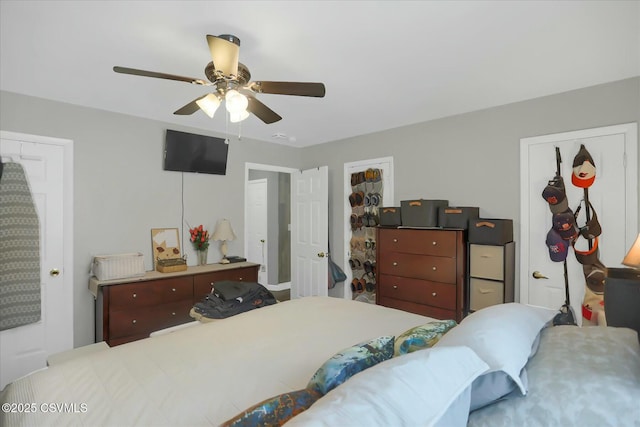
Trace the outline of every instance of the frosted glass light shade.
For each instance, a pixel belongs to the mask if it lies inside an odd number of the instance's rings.
[[[249,117],[249,113],[246,110],[238,112],[230,113],[230,117],[229,119],[231,123],[237,123],[242,121]]]
[[[624,265],[635,268],[640,268],[640,233],[635,242],[629,250],[622,262]]]
[[[220,100],[215,94],[209,94],[204,97],[195,101],[199,108],[212,119],[216,111],[220,104]]]
[[[238,113],[246,110],[248,106],[248,101],[246,97],[237,91],[232,89],[226,92],[225,97],[226,103],[225,103],[227,111],[231,113]]]

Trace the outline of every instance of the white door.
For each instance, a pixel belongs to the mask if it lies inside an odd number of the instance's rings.
[[[291,298],[297,298],[307,296],[328,296],[328,264],[327,260],[328,244],[328,166],[292,173],[292,267]]]
[[[73,281],[72,258],[72,224],[63,214],[72,215],[72,199],[70,175],[72,171],[72,141],[2,132],[0,136],[0,153],[5,161],[15,161],[23,166],[29,182],[40,223],[41,302],[41,321],[0,332],[0,388],[29,372],[45,367],[47,357],[51,354],[73,348]]]
[[[248,184],[247,227],[248,236],[247,261],[256,263],[261,265],[258,274],[258,282],[266,286],[268,285],[268,247],[267,243],[268,217],[268,200],[267,179],[250,180]]]
[[[565,303],[565,290],[564,267],[562,262],[551,262],[545,241],[552,224],[552,216],[547,203],[541,195],[549,180],[554,176],[556,169],[555,147],[559,147],[562,161],[561,172],[564,179],[569,205],[574,212],[584,197],[584,189],[574,186],[571,182],[573,160],[583,143],[595,161],[596,179],[588,190],[589,200],[597,213],[603,231],[599,239],[599,258],[608,267],[620,267],[620,263],[637,234],[637,200],[638,186],[637,163],[637,130],[635,124],[614,126],[521,139],[521,229],[520,302],[557,309]],[[570,300],[577,319],[581,321],[581,307],[584,295],[585,281],[581,265],[576,260],[571,248],[567,260]],[[535,271],[548,278],[537,279],[532,276]],[[580,214],[578,225],[584,224],[584,212]],[[576,244],[583,244],[585,239],[579,239]]]

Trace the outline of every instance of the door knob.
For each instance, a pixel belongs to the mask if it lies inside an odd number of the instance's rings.
[[[323,252],[319,252],[317,255],[318,257],[323,258],[325,257],[325,253]]]
[[[58,269],[54,268],[50,270],[49,274],[54,277],[58,276],[60,273],[60,271]]]
[[[532,275],[535,279],[547,279],[549,278],[545,276],[538,271],[534,271]]]

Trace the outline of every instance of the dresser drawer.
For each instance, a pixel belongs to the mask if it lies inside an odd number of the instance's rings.
[[[130,336],[148,336],[151,332],[191,321],[189,313],[193,305],[191,299],[176,302],[164,304],[149,308],[144,308],[140,310],[132,310],[112,311],[109,316],[109,323],[110,339],[115,339]]]
[[[378,291],[382,297],[387,297],[416,303],[429,305],[451,310],[456,310],[456,286],[453,284],[446,284],[402,277],[386,275],[380,274],[378,284]]]
[[[211,292],[213,284],[218,281],[234,281],[257,282],[257,267],[249,267],[245,268],[241,268],[228,270],[224,270],[210,273],[196,275],[193,280],[194,286],[194,300],[198,302]]]
[[[414,303],[412,302],[390,298],[380,296],[378,304],[388,307],[397,309],[441,320],[453,319],[459,322],[461,319],[458,318],[455,311],[447,310],[432,306]]]
[[[457,257],[456,244],[456,232],[451,232],[440,230],[423,230],[401,229],[380,229],[378,246],[383,247],[385,252],[389,251],[425,255],[435,255],[445,257]]]
[[[504,280],[504,246],[481,245],[471,244],[470,247],[470,275],[474,277],[478,277],[497,280]]]
[[[380,273],[383,274],[421,279],[446,283],[456,283],[456,259],[443,257],[417,255],[404,253],[390,252],[381,252],[377,263],[377,267]]]
[[[193,293],[193,288],[192,279],[188,277],[181,277],[177,278],[173,278],[135,283],[110,286],[108,290],[110,301],[110,310],[118,310],[124,308],[134,309],[138,307],[142,307],[151,306],[168,302],[186,299],[191,297]]]
[[[470,280],[470,310],[475,311],[494,305],[501,304],[504,302],[504,283],[502,282],[491,281],[482,279],[472,278]]]

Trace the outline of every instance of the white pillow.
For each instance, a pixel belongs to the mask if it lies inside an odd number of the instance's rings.
[[[488,307],[473,313],[467,317],[456,327],[452,329],[440,339],[434,348],[441,347],[466,345],[475,351],[477,355],[489,365],[490,369],[473,384],[472,401],[480,402],[472,405],[473,410],[509,393],[510,379],[513,383],[512,388],[518,388],[523,396],[527,393],[526,374],[524,368],[530,356],[535,350],[535,343],[540,332],[553,318],[558,311],[541,307],[537,307],[516,303],[508,303]],[[478,386],[482,384],[484,388]]]
[[[487,370],[488,366],[468,347],[444,347],[427,349],[396,357],[378,364],[354,376],[325,395],[304,412],[289,421],[286,426],[371,426],[410,425],[433,426],[445,415],[452,404],[461,404],[465,407],[457,407],[447,417],[455,412],[457,421],[454,425],[466,426],[469,409],[469,387],[475,378]],[[453,418],[446,418],[448,424]]]

